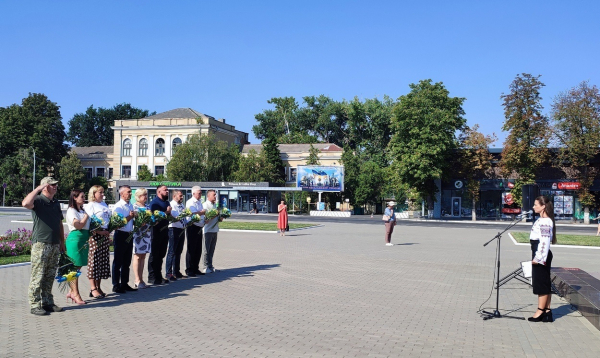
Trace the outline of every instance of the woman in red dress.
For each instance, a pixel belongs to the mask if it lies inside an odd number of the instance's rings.
[[[285,232],[288,225],[288,220],[287,205],[286,205],[284,200],[281,200],[280,204],[278,206],[278,211],[279,215],[278,218],[278,228],[280,231],[280,236],[285,236]]]

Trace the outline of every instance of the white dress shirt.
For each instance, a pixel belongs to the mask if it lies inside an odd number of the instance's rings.
[[[193,213],[192,214],[199,212],[203,210],[203,206],[201,201],[196,199],[193,197],[186,201],[186,208],[191,209],[189,210]],[[203,227],[204,225],[204,215],[201,215],[201,221],[195,223],[193,224],[199,227]]]
[[[114,212],[120,214],[124,217],[130,216],[129,215],[130,211],[133,211],[133,206],[131,203],[124,201],[126,200],[120,199],[116,204],[114,208]],[[125,226],[119,229],[118,230],[130,233],[133,229],[133,220],[130,220]]]
[[[170,202],[171,210],[171,214],[173,217],[177,217],[185,208],[183,201],[181,204],[176,202],[177,201],[173,200]],[[175,222],[169,224],[169,227],[183,229],[185,224],[187,220],[186,219],[182,219],[182,220]]]

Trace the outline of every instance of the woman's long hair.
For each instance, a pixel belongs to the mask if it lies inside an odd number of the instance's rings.
[[[94,196],[97,191],[101,189],[103,189],[103,187],[99,185],[94,185],[89,189],[88,196],[88,200],[90,203],[95,201],[95,197]]]
[[[79,189],[73,189],[70,194],[69,200],[68,207],[73,208],[77,211],[80,212],[84,211],[82,210],[84,209],[77,204],[76,199],[83,191]]]
[[[556,236],[556,226],[555,222],[553,204],[551,200],[548,197],[544,196],[540,196],[535,199],[540,205],[544,205],[545,206],[544,211],[548,218],[552,219],[553,227],[552,244],[556,244],[557,241]]]

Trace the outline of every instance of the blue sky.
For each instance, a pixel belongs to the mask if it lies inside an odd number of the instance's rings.
[[[19,102],[30,92],[41,92],[60,105],[65,125],[75,113],[84,112],[89,105],[108,107],[127,101],[134,106],[159,112],[181,107],[189,107],[218,118],[224,118],[239,129],[250,133],[250,142],[257,143],[251,131],[255,115],[268,108],[267,99],[283,96],[327,95],[336,100],[390,96],[396,98],[409,92],[408,84],[427,78],[444,83],[452,96],[467,98],[464,107],[469,126],[478,123],[482,132],[498,134],[500,146],[506,135],[500,130],[504,120],[500,97],[518,73],[542,74],[544,107],[549,112],[553,97],[585,80],[600,87],[600,1],[592,1],[224,1],[0,1],[0,107]]]

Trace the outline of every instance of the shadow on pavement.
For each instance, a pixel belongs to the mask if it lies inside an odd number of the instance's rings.
[[[394,244],[394,246],[401,246],[408,245],[406,246],[411,245],[416,245],[420,243],[401,243],[399,244]]]
[[[124,294],[119,294],[113,293],[109,290],[104,290],[107,294],[106,298],[102,299],[94,299],[88,297],[88,292],[82,292],[82,298],[88,303],[85,305],[71,305],[64,306],[65,310],[76,310],[80,309],[117,306],[131,303],[156,301],[188,295],[185,291],[192,289],[199,288],[204,285],[217,283],[240,277],[252,277],[254,272],[276,268],[281,264],[266,264],[244,267],[223,269],[213,273],[192,278],[183,278],[165,285],[156,286],[152,285],[146,289]],[[103,285],[103,289],[109,285],[110,279],[107,279]]]

